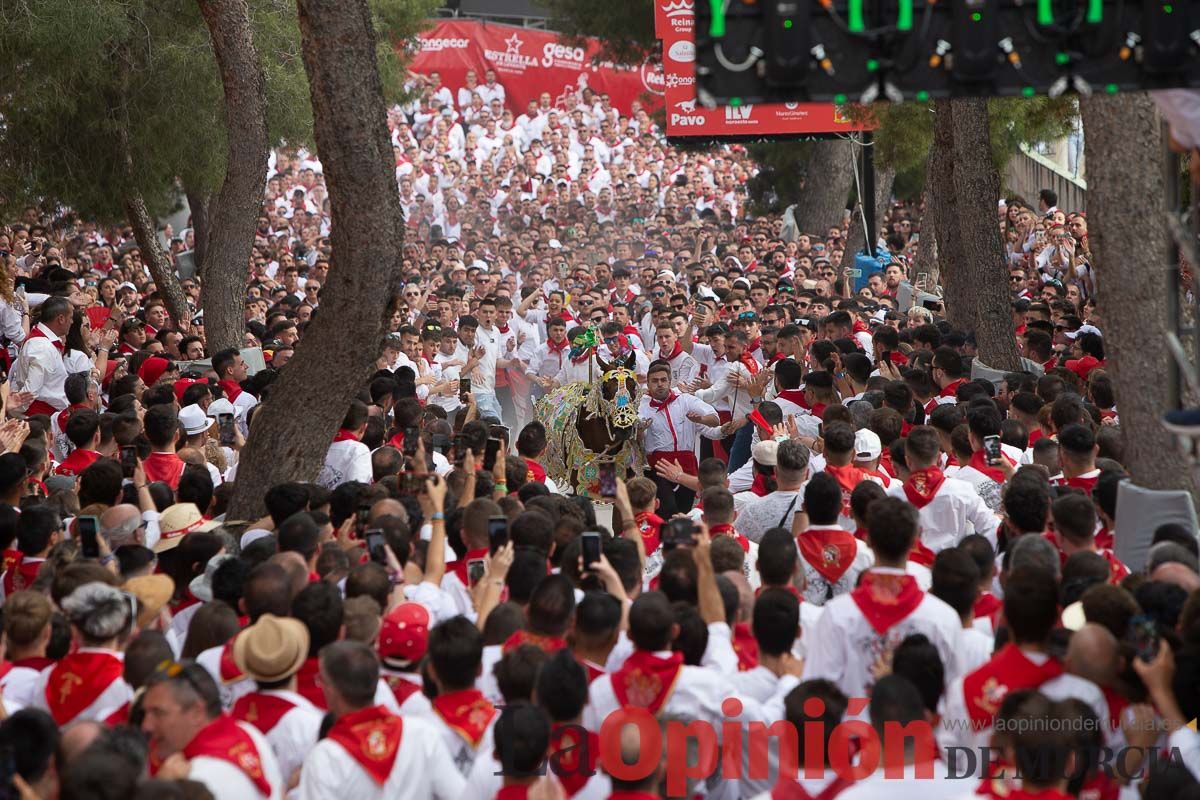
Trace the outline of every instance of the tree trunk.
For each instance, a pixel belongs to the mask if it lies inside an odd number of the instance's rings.
[[[1196,490],[1191,468],[1178,449],[1174,436],[1162,427],[1159,417],[1168,406],[1166,377],[1170,369],[1168,351],[1163,342],[1168,329],[1166,293],[1179,291],[1168,279],[1168,241],[1165,227],[1164,176],[1160,161],[1163,152],[1159,119],[1152,101],[1145,92],[1080,98],[1088,171],[1088,215],[1091,252],[1100,277],[1097,283],[1108,372],[1113,376],[1124,448],[1123,463],[1135,483],[1146,488]]]
[[[999,175],[991,156],[987,101],[981,98],[965,98],[951,100],[954,143],[953,159],[954,214],[960,217],[959,233],[964,260],[955,266],[969,284],[973,298],[971,309],[974,323],[969,329],[975,331],[979,361],[990,367],[1002,370],[1017,370],[1021,368],[1012,317],[1003,242],[998,226],[997,207],[1001,187]]]
[[[916,262],[916,273],[926,273],[930,276],[928,285],[932,288],[940,285],[940,273],[938,261],[938,251],[936,235],[937,226],[929,209],[933,193],[929,189],[933,184],[928,183],[929,177],[929,170],[927,165],[927,184],[922,196],[925,211],[921,219],[920,239],[918,243]]]
[[[332,218],[330,279],[323,289],[320,313],[315,316],[292,361],[275,384],[267,406],[255,420],[238,468],[238,480],[229,515],[230,519],[251,519],[261,515],[264,491],[281,481],[314,479],[352,398],[370,375],[381,342],[389,302],[400,290],[403,222],[392,162],[381,80],[376,59],[376,39],[367,0],[298,0],[302,52],[310,87],[317,149],[327,181]]]
[[[852,145],[846,140],[837,139],[815,142],[807,167],[803,191],[797,200],[794,214],[799,232],[824,235],[831,226],[840,226],[845,213],[850,189],[853,182],[853,172],[850,162]]]
[[[949,100],[936,100],[933,139],[927,163],[926,187],[936,187],[937,191],[928,191],[928,202],[925,218],[931,223],[939,256],[940,275],[948,321],[956,328],[966,330],[974,327],[972,307],[974,302],[973,291],[969,276],[961,266],[965,261],[959,229],[959,218],[955,210],[954,183],[954,140],[953,109]]]
[[[186,188],[185,193],[189,206],[194,243],[193,252],[193,259],[196,270],[196,276],[202,280],[207,248],[207,243],[210,227],[208,219],[208,206],[210,199],[209,194]]]
[[[268,146],[265,75],[254,43],[247,0],[197,0],[209,30],[215,56],[223,81],[228,149],[224,183],[206,210],[208,227],[200,302],[204,311],[206,344],[209,354],[241,345],[245,328],[241,302],[266,181]]]
[[[876,164],[875,171],[875,230],[871,232],[873,245],[877,241],[879,229],[885,216],[892,193],[895,177],[895,170],[889,167],[883,169]],[[852,212],[846,239],[848,252],[856,253],[865,248],[866,238],[862,210],[856,207]]]
[[[127,217],[159,295],[163,298],[168,314],[177,330],[187,332],[190,328],[191,317],[186,298],[182,290],[176,273],[158,238],[155,223],[149,213],[143,198],[140,194],[132,193],[125,198],[124,203]]]

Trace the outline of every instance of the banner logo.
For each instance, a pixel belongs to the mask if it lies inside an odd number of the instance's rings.
[[[686,40],[680,40],[671,45],[667,52],[668,56],[674,61],[682,63],[689,63],[695,60],[695,46],[693,42]]]
[[[751,113],[754,105],[744,105],[739,107],[725,106],[725,121],[734,123],[751,121]]]

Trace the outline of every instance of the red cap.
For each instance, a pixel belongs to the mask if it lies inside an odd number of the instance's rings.
[[[424,605],[414,602],[405,602],[395,608],[384,617],[378,637],[377,649],[380,657],[383,661],[400,662],[411,665],[419,661],[427,651],[431,615]]]
[[[145,383],[147,387],[153,386],[166,371],[171,363],[165,358],[154,356],[145,360],[138,370],[138,376]]]
[[[184,394],[189,387],[198,383],[203,383],[204,381],[198,379],[188,378],[184,378],[174,382],[174,393],[177,401],[182,404],[182,399]]]

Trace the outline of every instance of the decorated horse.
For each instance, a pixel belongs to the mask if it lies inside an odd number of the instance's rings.
[[[645,466],[645,457],[638,439],[638,418],[639,386],[635,370],[636,359],[633,352],[609,364],[596,353],[595,358],[599,373],[591,382],[579,381],[557,388],[540,399],[535,408],[536,418],[546,426],[548,444],[544,464],[548,475],[564,490],[569,486],[575,495],[600,499],[599,470],[601,464],[615,464],[617,477],[625,478],[634,470],[638,475]]]

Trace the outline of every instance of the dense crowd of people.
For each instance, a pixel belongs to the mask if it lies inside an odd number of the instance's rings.
[[[1084,214],[1060,211],[1053,193],[999,203],[1023,371],[972,379],[975,333],[951,328],[915,263],[921,208],[898,201],[883,216],[877,270],[856,278],[847,219],[812,221],[752,212],[745,186],[758,169],[742,146],[676,150],[641,108],[619,110],[589,89],[556,108],[547,94],[524,110],[506,107],[504,87],[491,72],[458,88],[413,75],[414,102],[388,114],[405,223],[404,290],[395,300],[374,373],[347,410],[320,472],[271,487],[260,520],[226,518],[247,431],[272,408],[272,385],[305,335],[331,270],[329,206],[319,160],[301,148],[275,150],[245,289],[245,348],[208,352],[196,278],[181,278],[191,315],[172,321],[131,232],[32,207],[0,231],[0,323],[7,348],[0,433],[1,764],[4,796],[31,798],[620,798],[1068,798],[1192,797],[1200,791],[1200,740],[1187,723],[1200,713],[1200,584],[1196,532],[1175,524],[1155,529],[1146,566],[1131,572],[1114,550],[1139,531],[1116,530],[1122,447]],[[581,382],[597,393],[607,383],[632,386],[644,474],[606,464],[580,484],[582,465],[549,463],[551,436],[534,403]],[[927,730],[872,764],[864,754],[898,727]],[[163,230],[172,261],[195,252],[194,232]],[[764,746],[753,726],[791,729]],[[611,725],[637,708],[650,727]],[[684,724],[692,749],[671,749]]]

